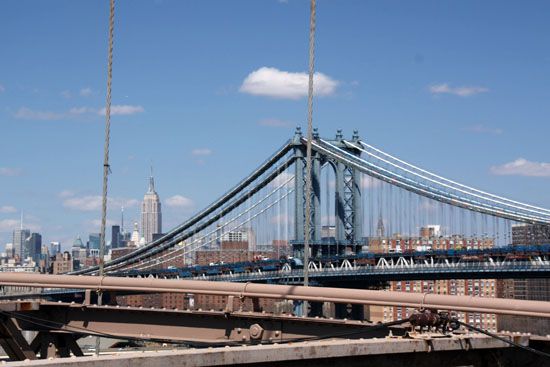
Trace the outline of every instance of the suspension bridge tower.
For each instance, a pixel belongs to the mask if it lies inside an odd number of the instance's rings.
[[[295,238],[292,242],[294,255],[302,258],[304,249],[304,232],[306,220],[310,220],[310,250],[312,257],[332,255],[342,255],[347,251],[360,252],[363,245],[363,219],[361,191],[361,174],[356,169],[323,154],[317,151],[312,151],[312,165],[311,180],[312,184],[311,197],[312,208],[310,218],[306,218],[305,212],[306,152],[306,141],[302,135],[302,130],[298,127],[293,138],[295,165],[295,218],[294,222],[295,230]],[[335,235],[334,240],[321,238],[321,169],[332,169],[335,177],[334,200]],[[326,142],[343,150],[347,153],[356,157],[360,156],[358,130],[354,131],[351,140],[344,139],[342,130],[338,130],[333,140],[326,140]],[[319,136],[317,129],[314,129],[313,138],[314,142],[324,141]]]

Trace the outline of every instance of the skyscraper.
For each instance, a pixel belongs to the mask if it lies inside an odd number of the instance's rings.
[[[112,226],[111,237],[111,248],[114,249],[120,247],[121,238],[120,227],[119,225],[114,225]]]
[[[25,246],[24,253],[25,257],[30,257],[37,263],[39,262],[41,253],[42,243],[42,236],[38,233],[33,233],[28,237],[26,238],[25,242]]]
[[[56,241],[52,241],[50,244],[50,254],[51,256],[55,256],[56,254],[61,252],[61,243]]]
[[[21,258],[23,258],[25,254],[25,241],[30,235],[30,230],[21,228],[13,231],[13,241],[12,241],[15,254],[16,255],[17,255]]]
[[[149,179],[149,185],[148,190],[144,196],[144,199],[142,203],[141,222],[141,231],[146,243],[151,242],[153,238],[153,234],[162,233],[162,222],[161,205],[158,194],[156,192],[154,186],[154,180],[151,169],[151,175]]]

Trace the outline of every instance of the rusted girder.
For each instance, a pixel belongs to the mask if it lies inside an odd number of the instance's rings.
[[[244,312],[173,310],[136,307],[102,306],[69,303],[47,302],[10,302],[10,306],[15,303],[24,304],[32,304],[32,307],[10,307],[26,311],[15,311],[9,312],[17,322],[18,329],[37,331],[47,336],[49,332],[88,335],[97,335],[125,339],[144,339],[162,342],[215,345],[240,344],[247,343],[251,344],[296,341],[314,338],[342,337],[354,339],[378,337],[386,337],[390,329],[393,335],[404,335],[406,331],[403,327],[386,327],[382,325],[355,321],[334,320],[318,318],[305,318],[288,315],[276,315],[264,313]],[[0,310],[6,304],[0,304]]]
[[[550,318],[550,302],[518,300],[464,296],[439,295],[428,293],[412,293],[334,288],[258,284],[248,283],[244,284],[225,282],[215,282],[192,280],[162,279],[148,278],[130,278],[39,274],[27,273],[0,273],[0,285],[11,286],[27,286],[41,288],[60,288],[133,291],[144,293],[186,293],[258,298],[301,300],[350,304],[384,305],[397,305],[405,307],[501,314],[541,317]]]

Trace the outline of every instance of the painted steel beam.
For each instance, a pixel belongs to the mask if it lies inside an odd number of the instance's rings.
[[[385,337],[390,329],[393,335],[404,335],[406,330],[401,327],[386,328],[358,321],[333,320],[317,318],[306,318],[287,315],[275,315],[258,312],[204,311],[153,309],[137,307],[103,306],[50,302],[33,302],[34,306],[31,310],[12,313],[20,329],[43,332],[56,331],[87,335],[106,335],[123,339],[145,339],[172,343],[177,342],[198,345],[220,345],[250,343],[272,343],[314,338],[341,337],[355,339],[362,338]],[[233,304],[232,297],[229,304]]]
[[[333,288],[276,285],[245,283],[215,282],[192,280],[185,280],[142,278],[126,278],[87,276],[51,275],[28,273],[0,273],[0,285],[17,286],[28,286],[40,288],[67,288],[78,289],[135,291],[145,293],[185,293],[218,295],[254,298],[262,298],[357,304],[380,305],[399,305],[404,307],[421,308],[431,308],[439,310],[449,310],[541,317],[550,318],[550,302],[503,299],[429,294]]]

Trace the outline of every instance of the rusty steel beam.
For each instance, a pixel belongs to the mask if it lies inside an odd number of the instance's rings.
[[[342,337],[354,339],[380,337],[388,336],[389,329],[394,336],[405,334],[406,329],[399,326],[386,327],[376,324],[355,321],[333,320],[318,318],[305,318],[287,315],[276,315],[264,313],[242,312],[173,310],[132,307],[84,305],[72,303],[44,302],[32,302],[34,307],[26,307],[27,311],[12,311],[11,315],[16,319],[19,329],[37,331],[42,335],[52,337],[62,335],[101,335],[124,339],[142,339],[173,343],[177,342],[198,345],[220,345],[250,343],[252,344],[294,341],[313,338]]]
[[[0,345],[8,356],[13,360],[21,360],[30,359],[28,360],[36,359],[36,356],[31,347],[21,333],[19,327],[18,329],[16,321],[12,318],[0,315]]]
[[[462,296],[439,295],[428,293],[411,293],[319,287],[311,287],[244,283],[216,282],[192,280],[141,278],[131,278],[61,275],[52,275],[28,273],[0,273],[0,285],[9,286],[27,286],[41,288],[62,288],[125,291],[132,291],[144,293],[186,293],[231,296],[251,298],[263,298],[312,301],[317,302],[328,302],[348,304],[359,304],[388,306],[395,305],[414,308],[428,308],[444,310],[528,316],[550,318],[550,302]]]

